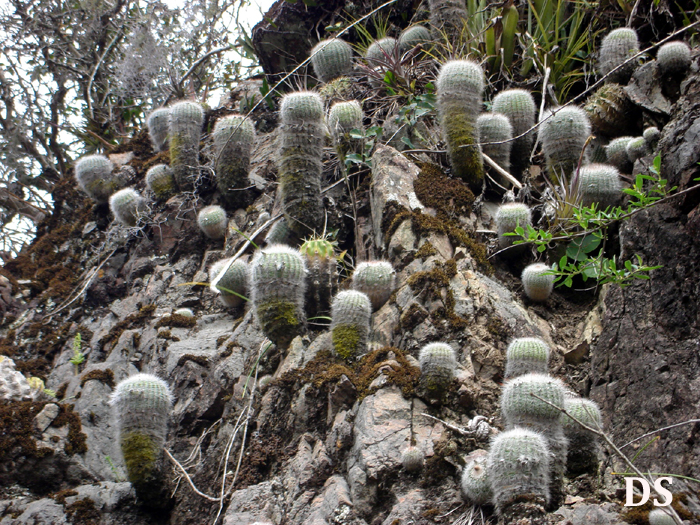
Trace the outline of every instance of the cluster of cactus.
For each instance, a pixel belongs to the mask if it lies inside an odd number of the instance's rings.
[[[300,248],[300,252],[304,258],[308,272],[306,298],[306,309],[308,317],[315,317],[319,315],[328,315],[331,305],[331,299],[337,290],[338,277],[334,243],[324,238],[313,238],[304,242]]]
[[[493,497],[493,492],[487,464],[488,458],[488,454],[484,453],[475,456],[472,453],[472,458],[463,468],[461,479],[461,487],[462,493],[465,499],[475,505],[484,505],[490,502]]]
[[[431,39],[430,31],[425,27],[421,25],[415,25],[404,30],[400,35],[398,41],[399,48],[401,53],[404,53],[419,45],[429,42]]]
[[[584,107],[595,133],[611,137],[617,136],[626,133],[633,128],[634,106],[623,87],[618,84],[612,83],[602,85],[587,101]]]
[[[442,40],[446,39],[449,42],[459,42],[463,32],[468,15],[465,0],[429,0],[430,18],[431,29],[435,40]]]
[[[146,209],[146,201],[134,188],[125,188],[118,191],[111,196],[109,200],[110,209],[118,222],[128,227],[135,227]]]
[[[534,126],[536,110],[534,99],[529,91],[521,89],[508,89],[496,95],[493,100],[492,108],[493,112],[505,115],[511,123],[512,129],[512,136],[519,137],[512,142],[510,161],[512,173],[516,178],[522,179],[522,174],[528,167],[534,139],[534,131],[526,132]]]
[[[598,469],[598,435],[581,426],[578,422],[596,430],[600,428],[602,424],[601,414],[597,404],[590,400],[567,395],[564,402],[566,413],[571,415],[575,420],[567,416],[562,417],[564,433],[569,442],[567,461],[567,473],[572,477],[587,473],[595,475]]]
[[[322,231],[324,215],[323,203],[321,195],[321,185],[323,150],[325,134],[323,103],[318,94],[311,92],[296,92],[285,95],[281,102],[281,120],[277,158],[279,186],[282,202],[282,207],[288,228],[301,237]]]
[[[478,142],[476,118],[481,112],[484,77],[483,70],[477,63],[465,60],[455,60],[444,63],[437,77],[437,103],[439,120],[447,145],[450,161],[454,175],[464,181],[474,190],[480,190],[484,175],[483,162]]]
[[[80,188],[91,198],[98,203],[102,204],[107,203],[111,195],[113,194],[123,186],[123,182],[117,174],[113,172],[113,166],[111,161],[106,157],[102,155],[88,155],[78,160],[75,165],[75,177]]]
[[[679,41],[673,41],[666,43],[659,48],[656,59],[659,70],[662,75],[668,75],[685,74],[691,66],[691,52],[690,48],[685,42]]]
[[[423,468],[425,459],[425,454],[419,447],[412,445],[402,451],[401,458],[401,462],[404,469],[408,472],[417,472]]]
[[[606,82],[622,84],[626,84],[636,69],[637,64],[635,60],[628,60],[639,52],[639,44],[637,34],[633,29],[627,28],[620,28],[610,32],[602,41],[599,58],[599,70],[602,75],[607,75]]]
[[[0,356],[0,401],[10,402],[15,401],[32,401],[36,400],[43,394],[44,388],[43,382],[38,378],[33,377],[28,379],[20,372],[16,370],[14,361],[6,356]]]
[[[499,246],[502,250],[509,247],[517,240],[521,240],[523,237],[515,236],[507,236],[506,233],[513,233],[517,227],[522,227],[525,231],[532,223],[530,207],[522,203],[507,203],[499,207],[495,217],[497,229]],[[513,251],[521,251],[526,245],[522,245],[519,250],[510,250]]]
[[[530,300],[538,302],[545,302],[549,297],[553,290],[555,276],[548,273],[553,269],[545,263],[534,263],[525,267],[522,273],[521,278],[525,294]]]
[[[510,171],[511,148],[513,135],[513,129],[509,120],[506,116],[499,113],[483,113],[477,119],[477,128],[478,140],[481,146],[482,153],[488,156],[507,172]],[[495,171],[491,175],[498,183],[506,188],[510,187],[510,183]]]
[[[622,195],[622,188],[618,170],[614,166],[606,164],[589,164],[580,168],[579,175],[579,184],[582,206],[590,206],[595,203],[600,210],[616,204]]]
[[[130,377],[120,382],[114,390],[110,402],[116,413],[119,436],[119,442],[126,467],[129,480],[134,487],[138,497],[147,505],[158,506],[164,502],[164,481],[163,452],[173,398],[168,383],[151,374],[142,373]]]
[[[204,112],[200,105],[191,101],[182,101],[171,105],[170,110],[169,145],[170,157],[170,165],[179,191],[193,191],[199,176],[199,146],[204,118]]]
[[[439,398],[444,394],[452,383],[457,362],[455,350],[450,345],[443,343],[430,343],[421,349],[419,355],[419,361],[421,373],[421,381],[422,385],[431,395]]]
[[[360,263],[356,267],[352,276],[352,288],[356,290],[364,293],[369,297],[374,311],[378,310],[390,297],[395,288],[396,277],[396,273],[390,262],[386,261],[369,261]]]
[[[353,360],[366,352],[369,337],[371,316],[372,311],[370,301],[366,294],[353,290],[339,292],[334,298],[331,305],[331,326],[332,342],[335,354],[348,361]]]
[[[177,193],[177,187],[173,173],[169,166],[161,163],[150,168],[146,174],[146,184],[148,189],[152,191],[158,200],[166,200]]]
[[[212,134],[214,150],[214,165],[216,176],[216,185],[223,199],[230,205],[237,208],[245,206],[247,193],[243,190],[249,186],[248,174],[250,165],[250,160],[255,140],[255,129],[253,123],[245,117],[240,115],[231,115],[217,120]]]
[[[352,48],[348,43],[341,39],[331,39],[320,41],[311,51],[311,62],[315,73],[320,81],[326,83],[343,76],[347,75],[352,72],[353,64],[353,53]]]
[[[555,182],[569,179],[578,165],[582,155],[585,144],[591,134],[591,126],[585,111],[575,105],[551,109],[544,117],[539,130],[539,138],[542,144],[542,149],[545,155],[550,178]]]
[[[297,250],[285,245],[274,245],[257,251],[249,265],[248,286],[253,310],[264,334],[278,347],[286,348],[295,337],[302,334],[305,329],[306,321],[304,310],[304,300],[306,288],[306,276],[307,272],[303,257]]]
[[[362,130],[363,124],[363,113],[361,105],[357,100],[343,102],[337,102],[330,108],[327,119],[327,123],[332,135],[335,145],[337,151],[341,160],[344,161],[344,157],[350,150],[355,150],[360,146],[360,142],[349,137],[349,133],[354,129]]]
[[[220,294],[218,295],[225,306],[233,308],[240,306],[244,300],[247,289],[248,266],[244,261],[237,259],[231,263],[231,259],[224,259],[215,263],[209,270],[209,277],[213,291]]]
[[[200,229],[208,238],[215,240],[223,239],[226,235],[228,227],[228,219],[225,211],[222,207],[215,205],[210,205],[199,211],[197,218],[197,222]]]
[[[168,147],[168,139],[170,123],[170,107],[163,107],[152,111],[147,118],[147,126],[150,138],[154,151],[158,152],[165,151]]]
[[[627,146],[634,137],[626,136],[613,139],[605,146],[606,162],[617,168],[620,172],[629,173],[632,167],[627,152]]]
[[[395,38],[390,37],[386,37],[372,43],[366,50],[365,56],[371,63],[379,61],[385,61],[389,57],[393,57],[398,49],[399,44]]]
[[[539,373],[544,374],[548,372],[550,353],[549,347],[545,342],[538,338],[528,337],[513,339],[507,348],[506,355],[506,365],[504,377],[508,379],[531,373]]]

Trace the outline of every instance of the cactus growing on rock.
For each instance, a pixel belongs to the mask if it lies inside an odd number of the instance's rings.
[[[634,137],[624,136],[612,140],[605,148],[607,163],[612,165],[620,171],[624,173],[629,173],[632,167],[627,154],[627,145]]]
[[[598,467],[598,440],[597,435],[584,428],[571,418],[565,415],[562,419],[564,432],[569,442],[568,452],[566,464],[569,476],[574,477],[584,473],[596,474]],[[566,412],[582,423],[594,429],[600,428],[602,424],[600,411],[596,403],[590,400],[577,397],[566,397],[564,401],[564,408]]]
[[[177,192],[177,187],[172,170],[166,164],[159,164],[150,168],[146,174],[146,185],[155,195],[156,199],[161,200],[166,200]]]
[[[430,20],[431,29],[434,39],[445,40],[452,43],[456,43],[460,41],[468,15],[465,0],[429,0]]]
[[[649,525],[676,525],[675,519],[671,516],[670,512],[662,508],[658,508],[650,511],[648,517]]]
[[[532,224],[530,208],[526,205],[522,203],[508,203],[500,206],[496,214],[495,219],[498,234],[499,248],[504,249],[513,245],[516,240],[521,240],[523,237],[513,236],[506,236],[505,233],[512,233],[519,226],[526,230]],[[522,252],[523,246],[513,250],[514,251]]]
[[[339,156],[343,163],[345,154],[351,150],[356,150],[361,145],[361,141],[351,139],[348,134],[354,129],[362,130],[363,124],[363,113],[361,105],[357,100],[343,102],[336,102],[330,109],[327,119],[327,123],[332,135]]]
[[[122,182],[118,176],[112,172],[113,166],[111,162],[107,157],[100,155],[88,155],[78,160],[75,165],[75,176],[79,186],[88,196],[100,204],[107,203],[110,196],[122,187]]]
[[[666,75],[685,74],[691,66],[691,52],[690,48],[685,42],[679,41],[672,41],[664,44],[660,47],[657,53],[657,65],[661,74]]]
[[[527,266],[523,271],[521,277],[525,293],[529,299],[538,302],[543,302],[547,300],[551,294],[553,289],[554,281],[555,276],[547,274],[552,268],[546,264],[542,263],[535,263]]]
[[[228,219],[225,210],[219,206],[215,205],[211,205],[204,208],[198,213],[197,222],[200,229],[208,238],[215,240],[223,239],[226,235],[228,226]]]
[[[325,83],[348,74],[352,71],[353,65],[352,59],[353,55],[352,47],[348,43],[341,39],[327,39],[319,42],[311,51],[311,62],[315,73],[319,80]]]
[[[510,172],[510,161],[513,132],[512,126],[508,118],[504,115],[497,113],[483,113],[477,119],[477,127],[478,139],[483,153],[487,155],[506,171]],[[492,176],[498,183],[507,188],[510,187],[510,183],[499,174],[493,170]]]
[[[331,310],[331,325],[332,341],[335,354],[346,360],[353,360],[366,352],[370,329],[371,311],[370,301],[366,294],[353,290],[339,292],[332,301]]]
[[[550,466],[550,453],[544,436],[526,429],[517,428],[500,433],[492,442],[486,466],[490,476],[494,502],[497,514],[504,519],[504,523],[514,523],[519,519],[528,518],[531,525],[544,525],[546,521],[544,506],[549,502]]]
[[[508,346],[506,354],[506,366],[504,376],[507,379],[531,373],[540,373],[544,374],[548,372],[550,352],[549,346],[545,342],[538,338],[528,337],[514,339]]]
[[[534,99],[529,91],[521,89],[508,89],[494,96],[492,107],[493,112],[505,115],[509,120],[512,126],[512,132],[514,137],[521,135],[534,126],[536,110]],[[513,175],[522,180],[522,173],[528,167],[535,134],[531,131],[525,135],[516,139],[512,142],[510,159]]]
[[[652,126],[645,129],[643,133],[643,137],[647,143],[650,150],[655,152],[660,136],[660,132],[657,127]]]
[[[620,84],[610,83],[603,85],[589,98],[584,107],[584,111],[588,114],[594,133],[611,137],[618,136],[625,133],[634,128],[635,108],[624,88]]]
[[[338,277],[334,243],[323,238],[313,238],[304,242],[300,248],[300,252],[305,260],[308,273],[307,279],[306,306],[307,316],[312,317],[329,314],[331,305],[331,300],[337,289]]]
[[[431,41],[430,31],[425,27],[421,25],[415,25],[404,30],[400,35],[398,41],[400,51],[404,53],[412,49],[418,45]]]
[[[237,259],[230,264],[230,259],[224,259],[215,263],[209,270],[209,278],[212,283],[211,287],[218,293],[225,306],[233,308],[240,306],[244,300],[241,296],[245,296],[247,288],[247,284],[248,266],[243,260]]]
[[[224,200],[230,205],[237,208],[244,207],[247,201],[244,189],[250,186],[248,175],[250,160],[255,140],[255,128],[251,121],[240,115],[232,115],[219,119],[216,123],[213,130],[214,160],[217,187]]]
[[[439,120],[447,145],[451,165],[454,175],[463,180],[475,191],[480,190],[484,174],[483,161],[478,143],[476,120],[481,111],[484,82],[484,74],[482,69],[477,63],[465,60],[454,60],[443,64],[437,77],[437,103]]]
[[[170,164],[179,191],[194,191],[195,183],[199,177],[199,146],[204,118],[203,108],[199,104],[189,101],[181,101],[171,106],[170,111],[169,145],[170,157]]]
[[[151,112],[147,119],[147,127],[149,132],[149,136],[155,152],[165,151],[168,147],[168,138],[170,122],[170,108],[166,107],[163,108],[159,108]]]
[[[295,337],[302,334],[305,328],[304,299],[306,287],[306,276],[307,272],[303,258],[297,250],[285,245],[274,245],[257,251],[249,265],[248,288],[253,310],[264,334],[277,346],[286,348]]]
[[[365,293],[370,299],[374,311],[378,310],[388,300],[395,288],[396,273],[390,262],[386,261],[370,261],[359,263],[356,267],[352,276],[352,288],[358,291]]]
[[[146,201],[137,191],[132,188],[125,188],[118,191],[111,196],[109,200],[110,209],[116,220],[123,225],[130,227],[136,226],[140,217],[146,209]]]
[[[621,189],[621,184],[618,170],[613,166],[605,164],[589,164],[581,168],[579,174],[579,179],[581,202],[583,206],[590,206],[594,203],[597,203],[599,209],[604,209],[610,206],[614,206],[622,195]]]
[[[629,80],[637,66],[635,59],[628,62],[613,73],[611,72],[630,58],[639,52],[639,44],[637,34],[633,29],[627,28],[620,28],[610,32],[602,41],[601,46],[599,60],[599,70],[602,75],[610,75],[606,78],[606,82],[611,82],[621,84],[626,84]]]
[[[574,170],[578,165],[586,142],[591,133],[591,126],[585,111],[575,105],[561,108],[556,108],[549,111],[540,126],[539,136],[547,161],[550,178],[555,182],[562,180],[569,180]]]
[[[396,39],[390,37],[386,37],[372,43],[367,49],[365,56],[370,62],[370,64],[376,63],[376,61],[384,61],[388,58],[386,56],[393,57],[399,45]]]
[[[129,480],[134,487],[137,495],[146,505],[158,507],[163,505],[163,451],[173,398],[168,384],[152,374],[140,373],[121,381],[116,387],[110,400],[116,414],[119,436],[119,442],[126,466]]]
[[[401,462],[404,469],[408,472],[417,472],[423,468],[425,459],[425,453],[418,447],[414,446],[410,446],[403,450],[401,457]]]
[[[282,209],[289,229],[301,237],[311,234],[322,229],[324,216],[323,202],[321,195],[321,185],[323,150],[325,135],[323,119],[323,104],[318,94],[310,92],[294,92],[284,96],[281,103],[281,119],[277,157],[279,188],[282,199]]]
[[[627,144],[626,148],[626,152],[630,162],[633,164],[639,159],[651,153],[648,143],[643,136],[632,138]]]
[[[443,343],[432,343],[425,346],[420,350],[419,357],[419,361],[421,373],[421,381],[424,387],[429,393],[441,396],[449,387],[454,377],[454,371],[457,365],[456,353],[450,345]]]
[[[490,503],[493,497],[493,492],[491,486],[491,480],[487,469],[488,455],[484,454],[470,460],[463,468],[461,480],[461,488],[464,498],[469,502],[476,505],[484,505]]]

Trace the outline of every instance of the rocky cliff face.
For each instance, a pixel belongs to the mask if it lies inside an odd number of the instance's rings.
[[[213,199],[213,190],[204,188],[197,203],[179,196],[152,208],[148,226],[130,231],[109,222],[108,211],[89,202],[68,178],[54,195],[57,212],[44,223],[34,244],[3,269],[2,298],[5,313],[0,349],[27,375],[42,376],[57,398],[0,405],[0,523],[197,524],[201,523],[350,524],[466,523],[471,515],[460,494],[459,476],[468,454],[484,448],[502,425],[498,410],[507,344],[514,337],[539,336],[553,348],[551,371],[577,392],[600,402],[607,431],[619,446],[657,428],[697,417],[700,394],[698,379],[698,262],[700,258],[700,192],[692,192],[634,216],[619,227],[621,253],[640,253],[647,263],[664,265],[650,279],[623,289],[605,286],[595,294],[556,291],[544,306],[524,298],[518,276],[523,264],[486,258],[496,250],[492,219],[495,203],[475,202],[472,193],[425,157],[408,158],[389,146],[379,146],[372,156],[372,170],[359,181],[356,224],[345,184],[334,184],[331,149],[326,150],[326,207],[343,246],[361,245],[366,252],[390,259],[398,273],[397,288],[388,302],[372,315],[371,351],[350,365],[332,355],[330,335],[322,319],[284,350],[268,346],[249,308],[227,309],[205,285],[212,262],[239,253],[247,260],[254,250],[247,237],[260,245],[280,206],[275,198],[274,131],[258,137],[250,177],[258,197],[250,207],[234,211],[226,241],[208,241],[196,227],[195,210]],[[139,504],[125,474],[108,401],[116,383],[139,370],[157,374],[169,382],[175,401],[166,447],[176,462],[167,463],[174,497],[171,507],[151,514]],[[670,113],[661,141],[662,175],[681,190],[693,186],[700,173],[700,76],[693,75]],[[573,523],[619,523],[623,483],[610,474],[625,468],[618,458],[606,457],[599,480],[583,475],[567,484],[567,503],[550,519]],[[639,459],[640,468],[698,477],[698,423],[664,431]],[[443,400],[434,399],[420,384],[417,358],[420,347],[438,340],[457,349],[457,376]],[[124,174],[140,186],[146,169],[163,159],[152,154],[144,133],[121,149]],[[685,519],[697,523],[697,494],[679,481],[675,486]],[[401,453],[413,441],[425,453],[425,468],[414,474],[402,468]],[[71,362],[78,332],[86,360],[78,365]],[[181,306],[192,309],[194,318],[172,314]],[[273,11],[299,10],[280,1]],[[631,456],[646,439],[625,448]],[[273,113],[264,114],[259,124],[273,121]]]

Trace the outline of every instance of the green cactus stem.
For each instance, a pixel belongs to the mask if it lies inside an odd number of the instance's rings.
[[[170,165],[173,171],[175,180],[179,190],[185,192],[193,191],[200,175],[199,166],[199,146],[204,116],[203,108],[198,104],[190,101],[182,101],[171,106],[169,139]]]
[[[510,247],[517,240],[522,240],[522,237],[516,236],[507,236],[504,234],[514,232],[517,227],[521,227],[526,230],[528,226],[532,224],[530,207],[522,203],[508,203],[500,206],[496,214],[495,219],[498,234],[499,248],[504,249]],[[515,252],[522,253],[525,246],[519,246],[509,252]]]
[[[387,57],[393,57],[398,49],[398,44],[397,40],[391,37],[386,37],[372,43],[368,48],[366,52],[365,57],[370,61],[370,65],[372,65],[378,61],[386,61]]]
[[[590,206],[595,202],[599,209],[604,209],[610,206],[615,206],[622,195],[622,188],[618,170],[613,166],[605,164],[590,164],[581,168],[579,174],[579,179],[581,200],[582,206]]]
[[[648,143],[643,136],[632,138],[627,144],[626,151],[629,161],[633,164],[639,159],[643,157],[652,154]]]
[[[200,229],[208,238],[215,240],[223,239],[226,235],[228,227],[228,219],[225,210],[219,206],[215,205],[211,205],[204,208],[198,213],[197,222]]]
[[[622,173],[631,173],[632,165],[627,154],[627,145],[634,137],[624,136],[612,140],[605,148],[607,163],[614,166]]]
[[[132,227],[136,226],[140,218],[144,213],[146,209],[146,201],[137,191],[132,188],[125,188],[118,191],[111,196],[109,200],[110,209],[116,220],[123,225],[128,227]]]
[[[508,118],[504,115],[497,113],[483,113],[477,119],[477,124],[478,140],[480,144],[482,152],[487,155],[506,171],[510,172],[510,163],[513,132],[512,126]],[[491,177],[499,184],[505,188],[509,188],[512,185],[495,170],[490,170]]]
[[[425,460],[425,453],[418,447],[414,446],[410,446],[403,450],[401,457],[401,462],[404,470],[411,473],[420,471],[423,468]]]
[[[396,272],[390,262],[386,261],[369,261],[360,263],[356,267],[352,277],[352,288],[358,291],[365,293],[370,299],[374,312],[385,304],[395,289]]]
[[[347,361],[353,360],[365,353],[367,349],[368,339],[370,330],[371,310],[370,300],[364,293],[353,290],[339,292],[333,300],[331,307],[331,315],[332,321],[331,325],[332,341],[335,354]]]
[[[602,41],[601,46],[599,60],[599,70],[602,75],[610,75],[606,78],[606,82],[622,84],[626,84],[629,80],[637,66],[637,62],[632,60],[624,65],[613,73],[611,73],[615,68],[619,66],[639,52],[639,44],[637,34],[633,29],[627,28],[620,28],[610,32]]]
[[[521,277],[525,293],[530,300],[538,302],[545,302],[552,293],[555,276],[546,274],[553,268],[543,263],[535,263],[527,266],[523,271]]]
[[[491,502],[493,497],[493,491],[491,487],[491,480],[489,475],[487,466],[488,458],[487,453],[474,458],[465,465],[462,472],[461,483],[461,489],[465,500],[475,505],[485,505]]]
[[[311,61],[315,74],[321,82],[327,83],[337,78],[342,77],[351,73],[353,66],[353,53],[352,48],[346,41],[339,39],[330,39],[319,42],[311,51]]]
[[[352,101],[335,103],[331,108],[328,114],[327,123],[334,141],[336,149],[341,160],[344,161],[344,156],[350,151],[358,151],[362,144],[360,140],[356,140],[349,137],[349,134],[353,129],[362,130],[363,126],[363,112],[360,103],[354,100]]]
[[[429,0],[431,34],[435,40],[453,43],[457,43],[462,41],[462,36],[468,16],[465,0]]]
[[[430,343],[422,348],[419,353],[419,361],[421,373],[421,384],[431,396],[442,397],[449,388],[454,378],[454,372],[457,366],[456,354],[454,350],[450,345],[443,343]]]
[[[163,108],[158,108],[150,113],[147,119],[147,126],[150,138],[154,151],[157,152],[165,151],[168,147],[168,138],[170,122],[170,108],[165,107]]]
[[[162,201],[166,200],[177,193],[177,187],[172,170],[166,164],[159,164],[150,168],[146,174],[146,184],[148,189],[152,191],[157,199]]]
[[[89,155],[78,160],[75,165],[75,177],[80,188],[91,198],[99,204],[103,204],[108,202],[110,196],[122,187],[123,183],[119,177],[113,173],[113,166],[111,162],[107,157],[100,155]]]
[[[518,137],[532,128],[535,123],[536,108],[534,99],[529,91],[521,89],[508,89],[496,95],[493,100],[492,111],[505,115],[511,123],[513,136]],[[523,173],[530,165],[530,157],[533,147],[533,143],[535,136],[534,131],[530,131],[525,135],[516,139],[512,142],[510,159],[511,163],[511,173],[521,181]]]
[[[313,238],[304,242],[300,248],[300,252],[304,258],[308,272],[305,304],[308,317],[315,317],[321,315],[329,315],[331,307],[331,300],[337,291],[338,281],[337,263],[334,243],[323,238]]]
[[[614,83],[609,83],[601,86],[587,101],[584,110],[588,116],[594,133],[609,137],[613,137],[626,134],[635,127],[635,107],[622,86]]]
[[[244,300],[241,296],[245,297],[247,292],[247,286],[248,266],[244,261],[237,259],[231,263],[229,259],[224,259],[217,262],[210,268],[209,275],[210,282],[212,282],[212,289],[218,293],[220,298],[224,305],[230,308],[235,308],[240,306]]]
[[[528,337],[514,339],[509,345],[506,354],[506,366],[504,376],[507,379],[531,373],[539,373],[546,374],[548,371],[550,352],[549,346],[545,342],[538,338]]]
[[[573,478],[585,473],[595,475],[598,470],[598,455],[599,449],[598,436],[583,427],[573,419],[565,415],[562,420],[564,432],[569,442],[566,466],[569,477]],[[567,413],[580,422],[591,428],[596,429],[602,428],[602,418],[597,404],[590,400],[577,397],[565,397],[564,406]]]
[[[691,63],[691,52],[690,48],[685,42],[679,41],[672,41],[664,44],[660,47],[657,53],[657,64],[659,71],[662,75],[683,75],[689,70]]]
[[[234,208],[244,207],[248,202],[248,193],[244,190],[250,186],[248,175],[251,155],[255,141],[255,128],[251,121],[240,115],[231,115],[222,118],[217,121],[213,131],[214,159],[214,164],[216,176],[216,184],[220,194],[227,204]]]
[[[404,30],[400,35],[398,41],[400,52],[405,53],[410,50],[419,45],[429,42],[431,39],[430,31],[425,27],[421,25],[415,25]]]
[[[550,178],[555,182],[562,180],[569,180],[580,161],[586,141],[591,134],[591,126],[585,111],[575,105],[550,110],[544,117],[539,130],[539,138],[542,144],[542,149],[545,154]],[[586,155],[582,157],[585,163]]]

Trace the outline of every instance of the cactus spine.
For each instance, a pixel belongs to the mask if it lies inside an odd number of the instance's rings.
[[[567,460],[567,471],[570,477],[575,477],[583,473],[597,474],[598,466],[598,443],[597,436],[584,428],[568,416],[563,416],[562,421],[565,435],[569,441]],[[577,397],[567,397],[564,402],[565,411],[583,424],[595,429],[601,428],[602,423],[601,415],[597,404],[590,400]]]
[[[325,136],[323,118],[323,105],[321,99],[315,92],[297,92],[284,95],[281,104],[281,120],[277,160],[283,213],[289,229],[301,237],[322,229],[324,215],[321,194],[321,185],[323,149]]]
[[[510,161],[513,132],[512,126],[508,118],[504,115],[497,113],[483,113],[477,119],[478,140],[481,146],[482,152],[487,155],[506,171],[510,173]],[[508,188],[511,184],[495,171],[491,174],[498,183]],[[491,142],[500,142],[500,144],[488,144]]]
[[[534,263],[526,267],[522,273],[522,281],[525,293],[529,299],[538,302],[543,302],[547,300],[552,293],[555,275],[545,274],[551,270],[551,267],[543,263]]]
[[[242,260],[238,259],[231,263],[229,259],[223,259],[214,264],[209,271],[209,278],[217,292],[220,292],[220,297],[225,306],[233,308],[240,306],[244,300],[241,296],[245,296],[247,287],[248,266]]]
[[[549,488],[550,454],[545,440],[541,435],[526,429],[516,428],[500,434],[492,441],[486,467],[489,473],[497,515],[503,518],[505,523],[516,523],[518,519],[529,518],[526,522],[533,525],[546,523],[544,507],[549,500]]]
[[[346,360],[352,360],[366,352],[370,329],[371,309],[370,301],[366,294],[353,290],[339,292],[333,300],[331,307],[331,316],[332,320],[331,327],[333,348],[336,354]]]
[[[304,258],[308,272],[306,299],[306,309],[308,317],[315,317],[319,315],[329,315],[331,304],[331,300],[337,289],[338,277],[334,243],[321,238],[306,240],[300,248],[300,252]]]
[[[566,466],[568,443],[563,430],[561,409],[564,409],[564,387],[561,381],[544,374],[536,374],[532,373],[516,377],[508,381],[503,389],[501,401],[501,409],[507,428],[522,427],[539,432],[545,437],[552,456],[550,460],[550,473],[551,477],[550,494],[551,507],[555,509],[563,502],[563,478]]]
[[[630,162],[633,164],[639,159],[651,153],[648,143],[643,136],[632,138],[627,144],[626,148],[626,152]]]
[[[121,188],[122,182],[117,175],[112,173],[113,166],[111,162],[107,157],[100,155],[89,155],[78,160],[75,166],[75,176],[79,186],[88,196],[100,204],[107,203],[111,195]]]
[[[462,32],[468,16],[465,0],[429,0],[431,31],[435,40],[446,40],[449,42],[457,42],[461,41]]]
[[[204,117],[203,109],[198,103],[187,101],[182,101],[171,106],[170,129],[169,138],[170,164],[179,191],[193,191],[199,176],[199,145]]]
[[[455,351],[450,345],[443,343],[432,343],[425,346],[420,350],[419,357],[422,384],[428,392],[439,397],[448,389],[452,382],[457,362]]]
[[[225,210],[219,206],[211,205],[202,209],[198,214],[197,220],[200,230],[209,238],[215,240],[223,239],[226,235],[228,226],[228,219]]]
[[[467,501],[477,505],[484,505],[490,502],[493,497],[493,492],[491,486],[491,481],[487,466],[488,456],[483,454],[469,461],[465,466],[462,472],[461,483],[462,494]]]
[[[540,127],[539,136],[546,157],[550,177],[553,181],[568,180],[579,162],[586,142],[591,133],[591,126],[585,111],[575,106],[568,106],[561,108],[556,108],[547,113]]]
[[[521,227],[527,231],[527,227],[532,224],[530,208],[526,205],[522,203],[508,203],[499,207],[495,217],[498,235],[499,247],[502,249],[512,246],[516,240],[521,240],[523,237],[513,236],[506,236],[505,233],[512,233],[517,227]],[[524,246],[519,250],[516,251],[521,251]]]
[[[391,37],[386,37],[372,43],[368,48],[365,57],[372,62],[387,60],[387,56],[392,57],[398,49],[398,44],[397,40]]]
[[[633,127],[634,105],[629,98],[623,87],[618,84],[611,83],[602,85],[588,100],[584,108],[591,122],[594,132],[609,136],[618,136],[627,132]]]
[[[146,174],[146,185],[155,195],[158,200],[166,200],[177,192],[177,188],[172,170],[166,164],[158,164],[149,169]]]
[[[150,506],[163,506],[163,451],[171,408],[173,400],[170,389],[166,382],[154,375],[142,373],[130,377],[120,382],[114,390],[110,402],[116,413],[120,445],[126,466],[129,480],[135,488],[137,494],[142,501]]]
[[[631,170],[632,166],[629,160],[629,156],[627,154],[627,145],[634,137],[624,136],[612,140],[605,148],[607,163],[612,165],[622,172],[627,173]]]
[[[511,123],[513,136],[519,136],[534,126],[536,109],[534,100],[530,92],[522,89],[510,89],[497,94],[493,100],[492,111],[505,115]],[[534,133],[532,131],[512,142],[510,159],[513,173],[517,178],[522,179],[522,174],[530,165],[530,157],[533,147]]]
[[[353,65],[352,60],[353,52],[351,46],[343,40],[339,39],[330,39],[319,42],[311,51],[311,61],[315,74],[322,82],[326,83],[351,73]]]
[[[133,227],[137,225],[139,218],[146,209],[146,202],[137,191],[132,188],[125,188],[114,193],[109,200],[110,209],[117,221],[126,226]]]
[[[590,206],[594,203],[598,204],[599,209],[604,209],[610,206],[614,206],[622,195],[621,190],[621,184],[618,171],[614,166],[603,164],[590,164],[581,168],[579,174],[581,201],[584,206]]]
[[[602,41],[599,60],[599,70],[602,75],[607,75],[614,69],[639,52],[639,44],[637,34],[633,29],[627,28],[620,28],[610,32]],[[634,72],[637,65],[636,61],[632,60],[607,77],[606,82],[611,82],[621,84],[626,84]]]
[[[240,115],[231,115],[218,120],[213,131],[213,137],[215,161],[216,183],[218,189],[224,200],[230,205],[237,208],[242,207],[246,204],[246,194],[243,190],[250,185],[248,175],[250,160],[255,139],[255,129],[251,121]]]
[[[328,114],[327,123],[333,137],[337,151],[341,161],[344,162],[344,156],[348,151],[357,149],[361,142],[356,140],[351,139],[348,135],[353,129],[361,130],[363,126],[363,112],[360,103],[354,100],[352,101],[335,103],[331,108]]]
[[[395,287],[396,274],[394,268],[388,261],[370,261],[359,263],[356,267],[352,277],[352,288],[358,291],[365,293],[370,299],[373,310],[377,310],[384,305],[391,295]]]
[[[657,55],[657,65],[661,74],[665,75],[684,74],[690,68],[691,62],[691,52],[690,48],[685,42],[679,41],[673,41],[666,43],[659,48]]]
[[[533,338],[528,337],[514,339],[508,346],[506,354],[506,365],[504,377],[507,379],[531,373],[540,373],[544,374],[548,372],[548,368],[550,353],[549,347],[545,342],[538,338]]]
[[[305,330],[304,300],[307,272],[303,258],[297,250],[285,245],[274,245],[256,252],[249,266],[248,287],[253,309],[263,332],[276,346],[286,348],[293,339]]]
[[[165,107],[154,110],[149,115],[147,119],[147,127],[149,132],[149,136],[155,152],[165,151],[168,147],[168,138],[170,122],[170,108]]]
[[[421,25],[417,25],[406,29],[400,34],[398,41],[400,51],[404,53],[423,43],[429,42],[431,38],[429,30],[425,27]]]
[[[437,80],[438,116],[447,144],[450,161],[455,176],[465,181],[473,191],[479,190],[484,176],[483,161],[478,143],[476,124],[476,120],[481,110],[484,84],[484,76],[482,68],[476,63],[464,60],[447,61],[441,68]]]

